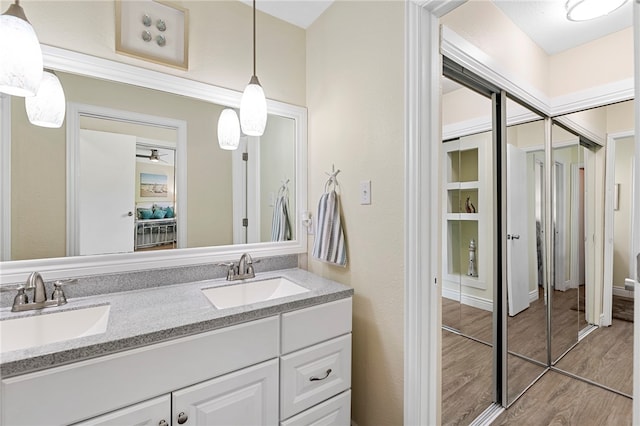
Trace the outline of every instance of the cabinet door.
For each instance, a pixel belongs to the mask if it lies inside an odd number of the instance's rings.
[[[244,426],[274,425],[278,423],[278,360],[274,359],[252,367],[247,368],[174,392],[172,398],[173,403],[172,424],[219,426],[225,425]]]
[[[75,426],[144,426],[168,426],[170,421],[171,414],[170,397],[168,394],[160,397],[133,405],[122,409],[75,424]]]

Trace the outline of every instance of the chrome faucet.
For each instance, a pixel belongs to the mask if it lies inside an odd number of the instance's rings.
[[[227,276],[227,280],[231,281],[233,280],[237,280],[253,278],[255,277],[255,273],[253,265],[254,262],[252,258],[248,253],[241,254],[241,256],[237,265],[233,262],[220,264],[219,265],[228,267]],[[256,260],[255,263],[259,263]]]
[[[18,293],[15,297],[11,311],[16,312],[39,309],[47,307],[60,306],[67,303],[62,287],[63,284],[68,283],[77,282],[77,280],[55,281],[51,299],[47,300],[45,283],[39,272],[34,272],[29,275],[25,285],[17,288]],[[28,297],[25,291],[34,289],[33,301],[30,303]]]

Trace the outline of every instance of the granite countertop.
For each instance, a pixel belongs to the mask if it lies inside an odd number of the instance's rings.
[[[257,281],[277,277],[284,277],[310,290],[300,294],[253,304],[224,309],[216,309],[201,290],[212,287],[238,284],[243,281],[230,282],[223,279],[208,280],[86,297],[72,298],[64,306],[12,314],[9,308],[0,309],[0,320],[4,320],[32,315],[42,315],[63,310],[76,309],[107,304],[111,305],[106,333],[98,334],[0,354],[0,376],[4,378],[135,348],[271,316],[281,313],[348,297],[353,294],[354,289],[299,269],[287,269],[260,273],[253,279],[244,281]]]

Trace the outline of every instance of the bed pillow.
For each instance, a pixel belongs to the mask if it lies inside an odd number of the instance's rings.
[[[156,209],[153,213],[153,218],[156,219],[161,219],[165,217],[166,213],[166,211],[161,209]]]
[[[163,209],[166,213],[165,217],[168,218],[173,218],[175,214],[174,215],[174,211],[173,207],[167,207]]]
[[[151,219],[154,213],[151,209],[138,208],[137,210],[138,212],[138,217],[141,219]]]

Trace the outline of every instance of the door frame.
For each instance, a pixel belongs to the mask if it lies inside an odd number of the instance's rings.
[[[66,180],[67,185],[66,228],[67,232],[66,245],[66,256],[72,256],[78,252],[79,242],[78,209],[78,184],[77,179],[79,164],[80,117],[84,116],[131,123],[175,129],[177,133],[175,166],[176,204],[176,217],[187,219],[187,199],[186,182],[187,160],[186,155],[187,125],[186,121],[172,119],[79,103],[69,102],[67,106],[66,121],[66,160],[68,168]],[[177,248],[186,247],[187,220],[177,220]]]
[[[475,73],[492,81],[500,81],[507,90],[542,111],[555,115],[603,104],[603,99],[608,99],[608,103],[635,97],[636,113],[636,128],[640,128],[640,18],[640,0],[634,2],[635,60],[635,89],[632,80],[613,96],[595,89],[581,93],[556,105],[542,101],[536,96],[537,91],[526,91],[527,84],[519,84],[485,64],[486,54],[471,55],[455,44],[440,39],[439,19],[467,0],[408,0],[405,4],[405,197],[404,229],[405,269],[404,275],[405,289],[404,424],[439,424],[441,395],[441,314],[439,276],[439,205],[438,189],[439,161],[439,144],[428,142],[441,140],[440,107],[441,47],[459,55]],[[634,393],[640,396],[640,357],[635,357],[634,374]],[[640,327],[635,327],[634,350],[640,353]],[[640,418],[640,397],[634,400],[634,418]],[[636,323],[640,323],[640,298],[636,298]],[[636,234],[640,228],[640,214],[635,214]],[[636,189],[636,201],[640,202],[640,184]],[[636,169],[640,169],[640,156],[636,156]],[[636,139],[636,148],[640,147],[640,141]]]
[[[604,257],[604,275],[603,312],[600,325],[609,327],[612,323],[613,272],[613,260],[614,246],[613,242],[614,232],[614,208],[615,196],[614,192],[615,182],[615,160],[616,144],[618,140],[635,136],[634,129],[622,132],[607,134],[605,181],[605,192]],[[635,260],[633,248],[633,238],[630,238],[630,257],[629,261],[630,273],[629,278],[633,277],[633,271]],[[638,172],[634,167],[632,171],[632,188],[631,193],[633,198],[632,203],[633,208],[637,206],[634,195],[635,188],[633,187]],[[635,235],[633,217],[633,213],[630,218],[630,235]]]

